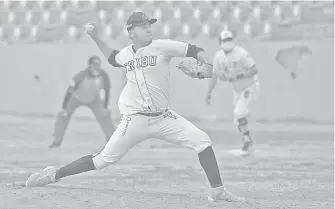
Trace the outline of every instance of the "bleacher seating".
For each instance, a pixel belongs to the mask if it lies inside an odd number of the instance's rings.
[[[144,11],[149,16],[157,18],[159,21],[154,26],[155,38],[175,38],[182,37],[195,38],[205,36],[211,39],[215,39],[222,28],[228,28],[239,36],[251,38],[268,36],[280,25],[301,22],[307,23],[312,21],[320,23],[333,21],[334,11],[333,2],[323,2],[313,1],[309,2],[291,1],[170,1],[123,1],[67,0],[55,1],[40,0],[32,1],[28,0],[14,1],[0,1],[0,41],[14,43],[28,39],[33,42],[52,41],[58,41],[62,39],[77,41],[81,41],[85,32],[83,28],[86,22],[91,20],[97,22],[101,25],[100,31],[101,35],[107,38],[117,39],[126,36],[125,29],[125,23],[129,15],[135,11]]]

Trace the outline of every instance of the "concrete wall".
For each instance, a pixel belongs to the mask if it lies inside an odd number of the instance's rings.
[[[318,41],[294,42],[284,42],[242,43],[256,59],[260,71],[261,93],[260,99],[255,103],[253,116],[257,119],[268,120],[278,120],[300,118],[329,122],[333,122],[334,110],[334,40],[316,40]],[[87,58],[93,54],[102,55],[90,40],[83,44],[61,44],[17,45],[0,47],[0,99],[0,112],[13,112],[23,114],[49,114],[54,115],[59,109],[66,89],[73,74],[85,67]],[[204,101],[207,89],[208,81],[194,80],[173,69],[172,74],[172,107],[181,114],[188,117],[214,117],[231,120],[232,114],[232,96],[231,87],[227,84],[220,82],[214,91],[212,106],[207,106]],[[313,50],[313,56],[300,62],[301,69],[298,73],[298,77],[295,81],[290,77],[288,72],[283,69],[275,62],[274,57],[278,49],[293,45],[307,45]],[[110,74],[113,86],[111,102],[110,106],[115,114],[115,117],[119,117],[117,106],[118,97],[124,83],[123,70],[110,67],[104,59],[103,66]],[[217,49],[216,43],[203,40],[193,42],[202,46],[213,55]],[[82,108],[75,114],[79,116],[92,116],[88,109]],[[33,77],[36,73],[40,77],[40,81],[36,81]],[[110,43],[117,48],[122,47],[116,43]],[[177,59],[171,63],[175,64]]]

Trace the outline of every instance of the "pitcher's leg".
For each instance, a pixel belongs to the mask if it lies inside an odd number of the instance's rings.
[[[148,131],[149,129],[148,124],[148,120],[146,116],[136,115],[130,116],[124,116],[110,139],[105,146],[100,152],[93,155],[93,160],[95,165],[97,169],[101,169],[120,160],[132,147],[139,143],[148,138]]]
[[[62,142],[66,131],[70,120],[72,116],[75,111],[81,104],[77,99],[73,98],[71,98],[68,102],[67,106],[65,109],[61,111],[57,114],[55,124],[53,137],[54,137],[52,144],[48,147],[50,148],[60,147],[58,146],[60,146]]]
[[[124,117],[121,121],[116,130],[101,152],[93,155],[89,155],[82,157],[75,161],[58,169],[54,167],[50,166],[45,169],[30,176],[27,181],[26,184],[27,187],[31,187],[42,186],[59,181],[62,178],[73,175],[93,170],[105,168],[107,166],[117,162],[134,146],[147,138],[148,130],[148,126],[146,118],[139,116],[133,116],[129,117]]]
[[[115,128],[113,124],[111,115],[109,110],[105,108],[104,107],[102,103],[99,103],[95,104],[90,106],[90,107],[98,122],[105,136],[107,142],[109,140],[115,130]]]
[[[191,149],[195,150],[198,154],[199,161],[204,171],[213,190],[210,199],[212,200],[223,199],[229,201],[240,201],[244,199],[239,198],[229,193],[224,189],[221,178],[219,168],[217,162],[216,157],[212,148],[212,143],[208,135],[193,124],[173,111],[171,111],[163,117],[158,123],[157,136],[162,139],[171,143],[178,144]]]

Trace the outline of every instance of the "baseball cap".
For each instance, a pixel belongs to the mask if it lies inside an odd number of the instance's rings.
[[[89,64],[98,64],[99,63],[100,65],[101,61],[100,58],[97,56],[91,56],[88,61]]]
[[[219,39],[221,40],[232,39],[233,37],[233,35],[230,31],[226,30],[224,32],[223,30],[220,34],[220,35]]]
[[[135,12],[128,18],[127,23],[127,29],[128,31],[135,27],[145,23],[149,23],[152,24],[158,21],[156,20],[158,19],[149,19],[145,13],[141,12]]]

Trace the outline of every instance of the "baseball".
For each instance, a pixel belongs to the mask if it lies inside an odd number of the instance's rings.
[[[90,23],[86,24],[86,29],[88,32],[92,32],[94,30],[95,26],[93,23]]]

